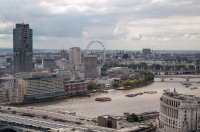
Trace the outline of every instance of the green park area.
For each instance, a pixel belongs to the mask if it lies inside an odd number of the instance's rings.
[[[131,86],[132,87],[137,86],[141,84],[148,83],[146,82],[153,81],[154,80],[154,76],[153,73],[146,73],[146,75],[145,73],[143,77],[136,80],[133,80],[129,79],[124,81],[120,84],[116,83],[118,82],[113,82],[112,87],[115,88],[125,86]]]

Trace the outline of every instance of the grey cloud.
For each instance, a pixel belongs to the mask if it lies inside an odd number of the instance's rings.
[[[82,1],[78,0],[69,1],[57,0],[46,0],[46,2],[41,0],[28,1],[20,0],[7,0],[5,1],[1,1],[0,8],[0,25],[11,22],[12,24],[4,28],[0,28],[0,34],[8,34],[12,35],[12,30],[15,26],[15,23],[25,21],[25,23],[29,23],[34,32],[34,36],[40,38],[44,37],[48,40],[38,40],[35,42],[42,41],[45,43],[49,43],[50,38],[56,38],[53,43],[56,43],[57,38],[64,40],[67,38],[81,39],[79,38],[90,39],[98,39],[109,40],[128,39],[139,42],[138,40],[144,41],[146,39],[157,38],[158,41],[160,36],[162,40],[166,40],[171,37],[178,40],[181,37],[174,37],[170,34],[174,34],[178,36],[183,36],[187,34],[191,35],[198,35],[200,28],[198,25],[198,20],[200,17],[200,0],[164,0],[160,1],[142,0],[114,0],[100,1],[86,0]]]
[[[143,38],[143,34],[139,32],[132,38],[136,40],[141,40]]]

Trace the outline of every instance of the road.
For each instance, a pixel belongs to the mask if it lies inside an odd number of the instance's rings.
[[[54,118],[64,120],[66,120],[70,122],[79,122],[85,124],[91,125],[95,125],[96,126],[97,124],[91,121],[91,118],[87,118],[78,116],[68,115],[60,113],[45,111],[35,109],[31,109],[19,108],[15,107],[1,106],[1,109],[0,110],[3,110],[9,113],[12,113],[12,111],[16,111],[16,114],[25,113],[32,114],[36,116],[46,116],[50,118]],[[83,118],[86,120],[80,120],[80,118],[83,119]],[[90,121],[87,121],[88,120]]]

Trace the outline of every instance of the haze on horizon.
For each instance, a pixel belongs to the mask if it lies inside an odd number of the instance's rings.
[[[97,1],[93,0],[45,0],[36,0],[32,1],[16,0],[0,0],[0,48],[12,48],[13,42],[12,34],[16,23],[23,23],[30,24],[30,28],[33,29],[33,48],[40,49],[61,49],[63,45],[67,49],[74,46],[80,47],[82,49],[86,49],[88,43],[93,40],[99,40],[104,43],[106,49],[117,50],[140,50],[143,48],[152,48],[159,50],[200,50],[200,7],[200,0],[122,0],[101,0]]]

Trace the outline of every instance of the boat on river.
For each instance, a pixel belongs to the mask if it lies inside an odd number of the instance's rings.
[[[149,94],[153,94],[158,92],[157,91],[150,91]]]
[[[199,89],[197,87],[193,87],[189,89],[192,89],[190,90]]]
[[[150,94],[157,93],[157,91],[145,91],[142,93],[149,93]]]
[[[64,111],[63,114],[72,115],[74,116],[78,114],[76,111]]]
[[[142,95],[144,93],[140,92],[135,95]]]
[[[134,97],[138,95],[135,94],[130,94],[126,95],[126,97]]]
[[[111,98],[107,97],[98,97],[100,98],[96,98],[95,101],[102,101],[100,102],[107,101],[111,101]]]
[[[183,82],[182,85],[192,85],[190,82],[186,81],[187,82]]]

